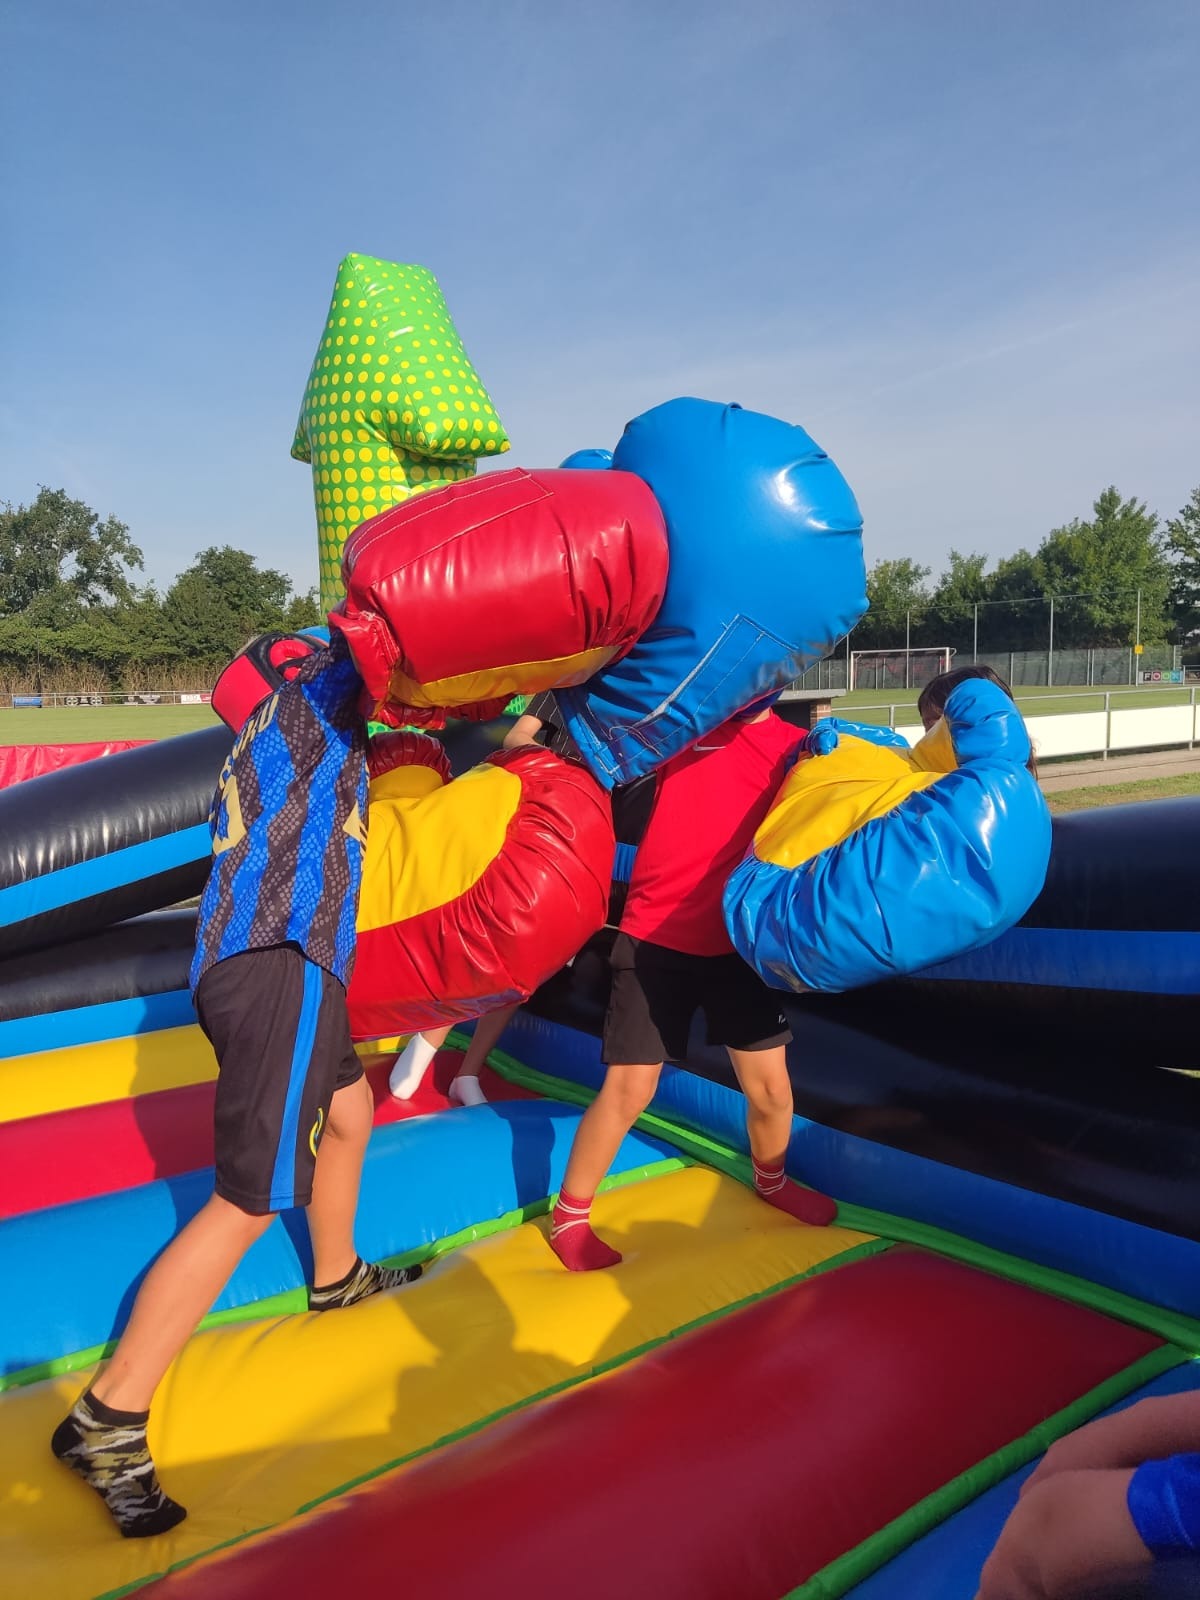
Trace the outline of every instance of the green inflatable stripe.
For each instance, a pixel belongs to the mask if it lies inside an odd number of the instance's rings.
[[[1200,1356],[1200,1319],[1157,1306],[1055,1269],[1034,1264],[931,1225],[858,1206],[839,1203],[838,1221],[848,1227],[896,1242],[915,1244],[1011,1280],[1085,1306],[1144,1329],[1180,1347],[1189,1356]],[[704,1163],[746,1183],[753,1181],[749,1159],[720,1142],[677,1125],[654,1113],[646,1113],[636,1125]],[[594,1091],[526,1067],[498,1050],[489,1056],[489,1064],[507,1080],[555,1099],[586,1105],[594,1098]]]
[[[382,1259],[385,1266],[403,1266],[428,1261],[478,1239],[507,1231],[550,1211],[550,1196],[409,1251]],[[0,1393],[86,1368],[110,1355],[117,1345],[115,1338],[102,1345],[74,1352],[0,1376]],[[298,1289],[206,1315],[196,1330],[307,1312],[307,1290]],[[684,1157],[671,1157],[605,1178],[599,1193],[676,1172],[692,1164]]]
[[[1177,1348],[1167,1346],[1154,1351],[941,1487],[787,1594],[783,1600],[837,1600],[919,1539],[988,1490],[1046,1451],[1055,1441],[1164,1372],[1187,1362],[1188,1356]]]
[[[594,1378],[619,1369],[685,1335],[709,1325],[834,1268],[891,1249],[887,1241],[871,1240],[818,1263],[787,1279],[706,1314],[668,1332],[491,1413],[345,1483],[296,1508],[292,1516],[300,1516],[427,1455],[475,1435],[500,1420],[547,1401]],[[271,1530],[268,1526],[237,1536],[137,1582],[102,1594],[95,1600],[121,1600],[154,1579],[190,1566],[193,1562]],[[688,1163],[668,1161],[634,1172],[623,1173],[614,1183],[604,1180],[601,1190],[676,1170]],[[397,1264],[415,1257],[395,1257],[388,1264]],[[452,1247],[448,1241],[439,1241],[434,1250]],[[483,1226],[478,1232],[495,1231]]]

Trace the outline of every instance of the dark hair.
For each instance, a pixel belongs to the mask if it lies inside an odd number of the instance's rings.
[[[943,715],[946,703],[952,691],[963,682],[982,679],[996,684],[1015,702],[1011,687],[994,669],[986,665],[972,665],[953,669],[936,677],[922,689],[917,702],[918,713],[927,730]],[[1037,777],[1036,757],[1031,746],[1031,753],[1027,764],[1030,772]]]

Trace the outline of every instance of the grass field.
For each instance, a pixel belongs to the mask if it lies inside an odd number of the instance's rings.
[[[163,738],[211,725],[217,719],[208,706],[137,706],[125,706],[0,710],[0,745],[60,743]],[[887,723],[890,707],[896,706],[898,723],[916,722],[917,690],[884,694],[866,689],[839,696],[833,703],[835,713],[867,722]],[[1027,715],[1065,714],[1104,710],[1104,693],[1052,688],[1030,688],[1017,691],[1017,703]],[[1110,690],[1113,710],[1187,704],[1193,691],[1189,688],[1146,688]]]
[[[1046,797],[1050,810],[1055,813],[1068,812],[1114,804],[1127,803],[1196,795],[1200,795],[1200,773],[1183,773],[1162,778],[1142,780],[1120,785],[1103,785],[1057,792]]]
[[[1105,692],[1076,688],[1032,687],[1015,690],[1015,700],[1026,716],[1055,715],[1101,711],[1105,709]],[[883,693],[871,690],[857,690],[837,697],[833,702],[834,714],[850,716],[865,722],[887,722],[890,707],[913,708],[911,717],[897,710],[897,723],[916,722],[917,690]],[[1112,711],[1190,704],[1193,687],[1164,688],[1146,686],[1108,690]]]
[[[134,706],[36,708],[0,711],[0,746],[100,742],[118,740],[155,740],[211,726],[218,720],[209,706]]]

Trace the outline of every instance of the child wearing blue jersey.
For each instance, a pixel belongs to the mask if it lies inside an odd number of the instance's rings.
[[[315,1268],[310,1310],[337,1309],[419,1277],[420,1267],[389,1271],[362,1261],[354,1247],[354,1224],[362,1166],[373,1118],[372,1097],[350,1039],[345,993],[352,969],[366,824],[367,738],[359,706],[362,686],[342,639],[335,634],[330,647],[307,658],[294,678],[260,706],[243,727],[220,779],[211,818],[213,862],[200,907],[191,980],[199,1022],[213,1045],[219,1067],[214,1116],[215,1193],[157,1260],[144,1281],[115,1352],[52,1437],[53,1452],[102,1496],[123,1536],[144,1537],[167,1531],[187,1515],[160,1487],[146,1441],[149,1406],[162,1378],[244,1254],[281,1210],[306,1206]]]

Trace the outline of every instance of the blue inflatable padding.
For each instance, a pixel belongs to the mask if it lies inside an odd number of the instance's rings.
[[[627,654],[578,687],[555,691],[568,728],[597,779],[609,787],[648,774],[762,695],[781,688],[828,652],[867,610],[860,512],[841,471],[801,428],[758,413],[699,399],[675,399],[629,422],[613,456],[613,468],[637,474],[651,487],[664,513],[670,548],[665,598],[655,621]]]
[[[550,1101],[515,1101],[403,1121],[374,1130],[365,1163],[355,1236],[364,1259],[378,1259],[410,1250],[546,1198],[558,1190],[580,1115],[579,1109]],[[62,1355],[103,1344],[122,1329],[148,1265],[212,1195],[212,1171],[206,1169],[177,1177],[0,1221],[0,1283],[36,1285],[34,1293],[13,1296],[0,1326],[0,1372],[7,1374]],[[312,1268],[303,1214],[291,1211],[278,1218],[245,1256],[214,1306],[218,1310],[240,1306],[303,1286]],[[624,1140],[612,1170],[618,1173],[657,1162],[678,1152],[637,1132]]]
[[[602,448],[585,448],[570,453],[560,464],[561,469],[607,470],[613,466],[613,452]]]
[[[87,859],[0,889],[0,924],[21,923],[45,913],[172,870],[206,861],[211,857],[212,839],[208,823],[202,823]]]
[[[724,898],[726,924],[736,950],[773,988],[835,993],[905,974],[988,943],[1023,917],[1042,889],[1050,856],[1051,822],[1046,802],[1026,765],[1031,748],[1020,714],[1004,691],[987,681],[969,680],[950,693],[945,714],[959,766],[796,867],[761,860],[753,848],[730,876]]]
[[[1033,928],[1020,926],[1010,929],[986,947],[986,953],[971,952],[917,973],[923,979],[1113,991],[1161,995],[1200,996],[1200,933],[1137,931],[1078,928]]]
[[[193,1024],[196,1019],[190,991],[183,989],[8,1020],[0,1023],[0,1060],[31,1053],[95,1043]]]
[[[813,730],[820,728],[831,728],[840,735],[845,734],[885,748],[896,749],[906,753],[912,748],[909,742],[898,730],[879,724],[863,723],[836,716],[818,719]]]
[[[999,1251],[1089,1280],[1159,1306],[1200,1317],[1200,1243],[857,1137],[796,1116],[786,1168],[794,1177],[840,1200],[894,1215],[902,1202],[904,1216],[970,1238]],[[692,1072],[666,1066],[652,1108],[671,1121],[708,1135],[747,1154],[744,1095]],[[522,1012],[511,1023],[501,1044],[523,1062],[551,1075],[598,1089],[604,1075],[596,1036]]]
[[[1016,1502],[1021,1487],[1037,1465],[1034,1461],[990,1489],[904,1550],[870,1577],[846,1592],[845,1600],[928,1600],[935,1594],[939,1600],[974,1600],[983,1566]],[[1200,1388],[1200,1363],[1192,1361],[1167,1372],[1125,1398],[1102,1415],[1122,1410],[1142,1399],[1193,1392]]]

